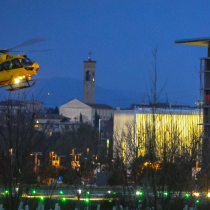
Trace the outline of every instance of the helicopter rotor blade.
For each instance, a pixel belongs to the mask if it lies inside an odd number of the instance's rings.
[[[30,45],[32,45],[46,40],[46,38],[38,37],[36,38],[34,38],[23,43],[14,47],[9,49],[10,52],[11,50],[23,47]]]
[[[23,52],[46,52],[56,50],[54,49],[44,49],[42,50],[27,50]]]
[[[55,49],[45,49],[41,50],[25,50],[24,49],[24,53],[33,52],[45,52],[52,51]],[[19,51],[10,50],[9,52],[17,52],[22,53],[23,51],[19,50]]]

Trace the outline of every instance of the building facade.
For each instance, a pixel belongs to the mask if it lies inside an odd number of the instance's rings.
[[[76,130],[80,127],[81,123],[77,121],[78,122],[71,122],[69,118],[56,114],[50,114],[40,117],[36,117],[34,126],[36,131],[38,131],[43,132],[49,136],[53,136],[56,134],[60,134],[71,131],[75,131]]]
[[[139,108],[132,110],[116,110],[114,113],[114,136],[113,138],[114,148],[117,152],[117,148],[121,147],[123,157],[133,149],[135,150],[135,155],[144,156],[147,152],[148,144],[152,137],[155,139],[155,153],[158,158],[165,148],[169,152],[173,150],[178,154],[182,154],[184,148],[186,153],[188,149],[192,148],[193,141],[196,140],[201,141],[203,127],[200,125],[202,122],[202,116],[198,110],[194,109],[156,109],[154,113],[152,109],[146,109]]]
[[[96,117],[96,112],[97,114],[101,120],[107,121],[108,120],[114,115],[114,111],[113,108],[107,105],[103,104],[91,104],[82,102],[77,99],[75,99],[59,107],[59,114],[66,117],[70,118],[70,121],[73,122],[73,121],[76,122],[78,121],[84,123],[88,123],[92,125],[94,125]]]

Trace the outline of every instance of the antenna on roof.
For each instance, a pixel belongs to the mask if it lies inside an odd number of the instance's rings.
[[[91,61],[91,53],[92,55],[91,51],[87,54],[89,54],[88,60]]]

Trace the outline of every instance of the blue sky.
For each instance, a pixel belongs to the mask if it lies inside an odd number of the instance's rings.
[[[44,42],[24,48],[22,50],[47,49],[54,49],[54,51],[38,53],[27,53],[28,57],[40,64],[40,69],[36,78],[61,77],[79,79],[83,79],[83,61],[87,59],[89,50],[92,50],[92,60],[97,60],[96,73],[96,84],[102,87],[119,90],[126,90],[138,92],[145,92],[149,90],[149,77],[152,72],[153,66],[153,59],[151,51],[158,45],[157,63],[158,65],[158,86],[160,90],[167,80],[166,86],[161,97],[164,98],[167,91],[170,102],[178,102],[193,105],[198,98],[199,78],[199,58],[207,56],[207,49],[203,47],[180,45],[173,44],[175,40],[193,38],[210,37],[210,1],[208,0],[133,0],[38,0],[34,1],[30,0],[11,0],[9,1],[1,1],[1,25],[0,48],[10,48],[23,42],[35,37],[44,37],[49,39]],[[130,103],[135,102],[139,101],[130,101]]]

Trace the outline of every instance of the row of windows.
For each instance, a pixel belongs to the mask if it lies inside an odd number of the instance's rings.
[[[18,58],[14,59],[10,61],[5,62],[0,64],[0,71],[7,70],[15,69],[20,68],[27,66],[31,66],[33,63],[30,59],[26,58]]]
[[[34,127],[37,128],[53,129],[58,128],[62,128],[68,130],[66,129],[71,129],[75,128],[75,129],[79,128],[79,125],[56,125],[50,124],[52,125],[46,124],[35,124]]]

